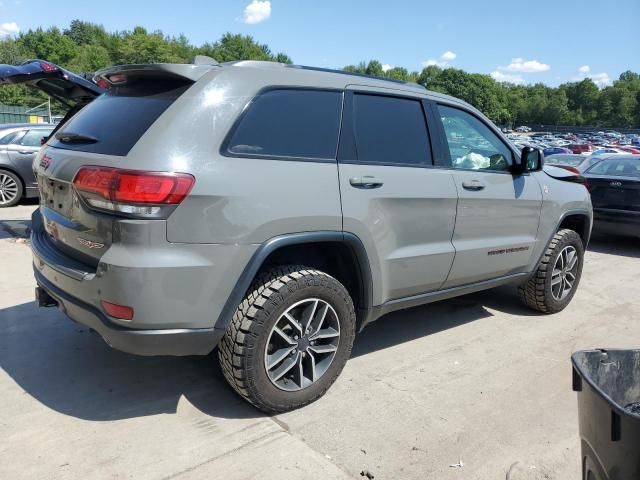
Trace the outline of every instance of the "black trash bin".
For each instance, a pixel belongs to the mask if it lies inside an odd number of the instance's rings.
[[[577,352],[572,355],[573,371],[573,390],[578,393],[579,426],[581,442],[583,480],[640,480],[640,350],[614,350],[594,350]]]

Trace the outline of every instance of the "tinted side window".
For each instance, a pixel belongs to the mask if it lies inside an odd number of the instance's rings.
[[[507,171],[513,160],[511,151],[501,139],[486,125],[474,116],[462,110],[442,105],[438,105],[440,115],[446,136],[450,153],[452,167],[461,169]]]
[[[355,94],[353,98],[353,124],[358,161],[369,163],[374,163],[408,165],[431,165],[430,148],[426,123],[421,101],[394,97],[388,97],[375,95]]]
[[[254,99],[232,133],[227,145],[227,151],[233,154],[250,156],[285,157],[319,159],[335,159],[339,134],[342,92],[332,91],[294,89],[278,89],[265,92]]]
[[[24,136],[19,143],[23,146],[36,147],[40,147],[42,139],[46,137],[50,134],[52,130],[40,129],[35,130],[29,130]]]

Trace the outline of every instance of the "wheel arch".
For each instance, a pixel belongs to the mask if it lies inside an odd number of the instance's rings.
[[[242,301],[257,274],[262,270],[272,265],[299,264],[322,270],[338,279],[348,290],[356,306],[357,329],[362,328],[368,321],[372,305],[372,277],[369,259],[362,241],[352,233],[336,231],[318,231],[287,234],[274,237],[262,244],[254,254],[239,277],[216,322],[215,327],[226,330],[237,307]]]
[[[582,240],[583,244],[586,250],[591,234],[591,216],[586,212],[567,212],[562,218],[556,230],[556,232],[561,229],[566,228],[570,229],[578,233]]]

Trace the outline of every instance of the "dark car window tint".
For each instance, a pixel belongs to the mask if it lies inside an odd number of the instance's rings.
[[[98,97],[86,106],[66,124],[60,130],[49,143],[54,147],[87,152],[120,156],[125,156],[147,130],[172,103],[187,89],[190,83],[179,80],[134,80],[129,84],[113,87],[104,94]],[[55,138],[62,133],[73,134],[97,138],[95,143],[64,143]]]
[[[591,168],[587,173],[606,176],[640,177],[640,160],[634,159],[620,159],[618,160],[605,160],[600,162]]]
[[[233,132],[226,148],[233,154],[251,156],[284,157],[322,159],[335,159],[340,123],[340,115],[342,100],[342,93],[333,91],[281,89],[267,91],[255,98]]]
[[[369,163],[408,165],[426,165],[431,163],[430,148],[426,124],[421,102],[418,100],[362,94],[355,94],[353,104],[353,123],[358,161]]]
[[[32,130],[29,130],[20,141],[20,145],[24,146],[35,147],[40,147],[42,143],[42,139],[46,137],[50,134],[53,129],[36,129]]]
[[[460,109],[439,105],[438,107],[447,139],[453,168],[477,170],[484,170],[507,171],[513,160],[511,151],[490,128],[474,116]]]

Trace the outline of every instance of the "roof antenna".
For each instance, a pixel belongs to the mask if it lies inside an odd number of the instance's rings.
[[[215,66],[220,64],[214,59],[208,56],[200,55],[196,55],[192,61],[191,63],[194,65],[206,65]]]

